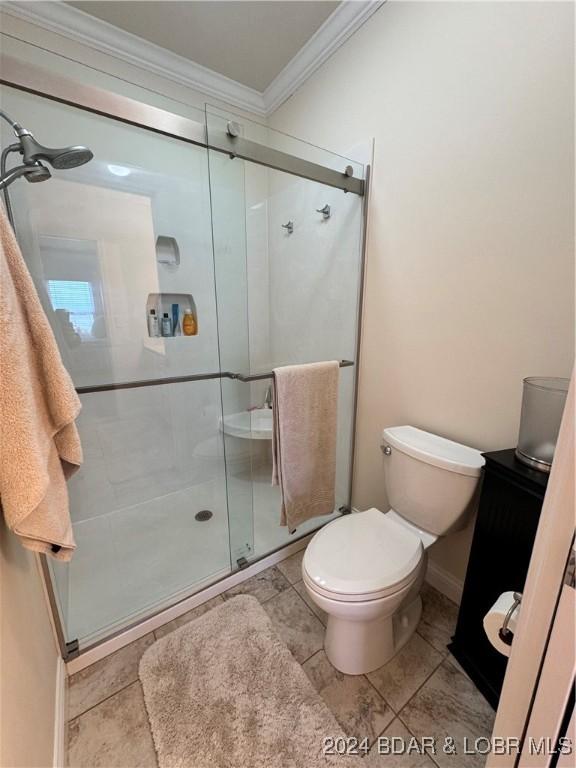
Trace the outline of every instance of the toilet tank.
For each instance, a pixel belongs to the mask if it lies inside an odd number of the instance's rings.
[[[385,482],[388,499],[393,510],[415,526],[438,536],[447,534],[463,527],[466,523],[479,482],[484,460],[479,451],[411,426],[401,426],[384,429],[383,442]]]

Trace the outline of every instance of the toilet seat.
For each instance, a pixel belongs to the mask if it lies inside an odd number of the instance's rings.
[[[335,520],[318,531],[306,549],[303,561],[303,577],[309,588],[326,597],[343,602],[367,601],[381,598],[399,591],[416,578],[422,560],[424,549],[420,538],[397,521],[394,515],[384,514],[375,508],[363,512],[350,514]]]

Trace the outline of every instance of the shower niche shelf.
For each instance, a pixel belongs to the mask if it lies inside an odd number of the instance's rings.
[[[149,338],[172,338],[177,337],[192,338],[198,334],[198,318],[196,305],[192,294],[178,293],[149,293],[146,305],[146,320]],[[191,312],[193,319],[193,333],[184,333],[183,321],[186,312]],[[158,333],[154,334],[149,322],[151,310],[154,310],[158,321]],[[162,322],[166,314],[170,322],[170,333],[163,332]]]

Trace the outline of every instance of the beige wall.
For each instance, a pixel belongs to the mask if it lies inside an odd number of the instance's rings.
[[[4,768],[26,768],[51,766],[53,762],[53,749],[57,666],[58,654],[40,578],[34,555],[24,549],[15,536],[8,532],[2,523],[0,530],[0,765]]]
[[[528,375],[570,375],[573,356],[573,9],[569,3],[420,3],[388,1],[271,119],[272,126],[341,153],[364,139],[375,137],[375,149],[359,401],[355,505],[386,507],[380,441],[383,426],[409,423],[487,451],[514,446],[517,438],[522,378]],[[460,579],[465,573],[470,533],[457,533],[434,546],[432,559]]]

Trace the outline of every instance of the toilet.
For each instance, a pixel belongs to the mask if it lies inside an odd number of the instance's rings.
[[[420,590],[426,572],[427,550],[436,540],[465,526],[473,505],[484,461],[479,451],[411,426],[386,428],[383,433],[384,481],[391,509],[385,513],[375,508],[343,516],[320,529],[308,544],[302,563],[303,582],[311,598],[328,616],[324,648],[330,662],[343,673],[353,675],[370,672],[388,662],[409,639],[417,627],[422,609]]]

